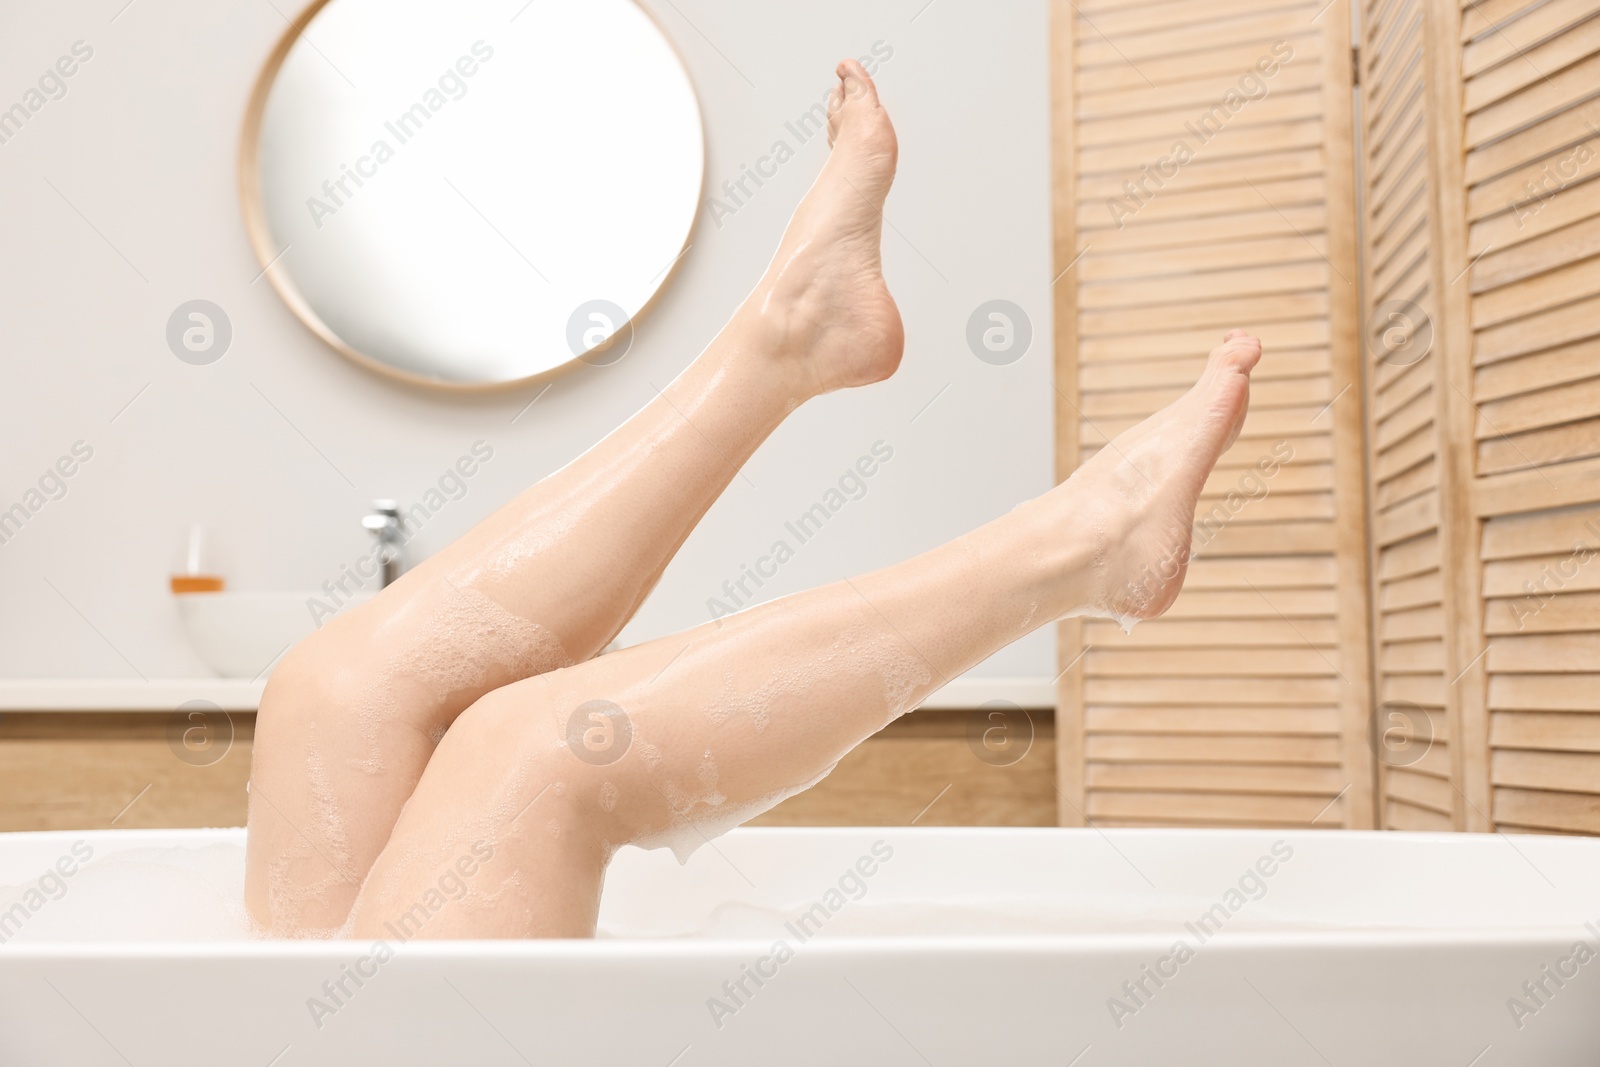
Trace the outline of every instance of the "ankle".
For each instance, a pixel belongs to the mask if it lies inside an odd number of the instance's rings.
[[[796,300],[763,280],[736,312],[723,336],[731,342],[730,354],[737,369],[754,372],[761,380],[753,386],[772,395],[787,413],[806,401],[830,390],[820,379],[816,362],[812,357],[818,331],[814,320]]]
[[[1064,520],[1055,498],[1061,492],[1059,488],[1050,494],[1024,502],[999,521],[1013,523],[1015,543],[1003,553],[1009,561],[1028,560],[1034,565],[1025,569],[1026,594],[1040,606],[1032,621],[1036,624],[1093,611],[1104,597],[1102,589],[1108,545],[1115,533],[1096,523],[1094,516],[1079,509],[1072,510]]]

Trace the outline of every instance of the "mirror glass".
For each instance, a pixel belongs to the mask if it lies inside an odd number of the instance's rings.
[[[605,364],[625,353],[633,317],[647,306],[684,252],[700,199],[705,147],[698,103],[679,56],[653,19],[631,0],[322,0],[291,26],[263,72],[245,126],[240,178],[251,241],[268,277],[296,313],[335,349],[371,367],[418,383],[479,389],[533,378],[577,359]]]

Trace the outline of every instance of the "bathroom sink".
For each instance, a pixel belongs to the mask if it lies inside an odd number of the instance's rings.
[[[327,602],[319,592],[239,592],[225,591],[176,594],[180,615],[191,644],[209,667],[222,677],[254,679],[264,674],[288,649],[318,628],[318,621],[313,617],[310,601]],[[371,598],[371,593],[358,594],[346,603],[358,603]]]

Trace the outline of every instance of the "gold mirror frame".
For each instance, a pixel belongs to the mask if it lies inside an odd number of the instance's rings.
[[[515,391],[572,372],[577,365],[591,365],[577,355],[551,368],[523,378],[497,382],[469,383],[444,381],[402,370],[368,355],[346,343],[315,312],[279,262],[285,250],[275,249],[263,206],[260,185],[260,129],[269,95],[289,51],[318,13],[335,0],[312,0],[279,37],[255,81],[245,110],[238,156],[238,189],[247,237],[263,273],[292,313],[325,344],[355,364],[390,379],[417,388],[461,394],[483,394]],[[701,184],[685,241],[650,297],[627,321],[635,329],[671,282],[692,243],[691,238],[700,221],[704,201],[707,165],[705,141],[702,137]],[[644,15],[656,26],[692,88],[694,82],[676,44],[653,13],[635,2]],[[694,95],[702,132],[706,125],[698,91]]]

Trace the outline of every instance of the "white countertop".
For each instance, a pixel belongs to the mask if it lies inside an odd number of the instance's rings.
[[[53,712],[123,711],[128,712],[172,712],[188,701],[205,700],[225,711],[255,711],[266,680],[200,678],[196,679],[0,679],[0,712],[48,711]]]
[[[0,679],[0,712],[172,712],[188,701],[205,700],[225,711],[256,711],[266,680],[201,678],[197,679]],[[934,710],[971,709],[995,699],[1005,700],[1024,708],[1045,709],[1055,707],[1055,689],[1051,680],[1040,678],[958,678],[929,697],[921,707]]]

